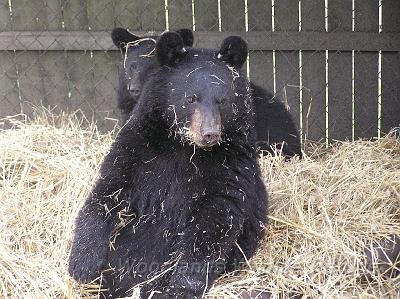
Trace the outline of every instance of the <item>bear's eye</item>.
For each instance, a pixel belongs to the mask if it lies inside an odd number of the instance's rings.
[[[228,100],[225,98],[217,98],[216,101],[217,104],[222,104],[226,102]]]
[[[197,101],[198,101],[198,97],[195,95],[191,95],[193,96],[187,96],[187,102],[189,103],[193,103]]]

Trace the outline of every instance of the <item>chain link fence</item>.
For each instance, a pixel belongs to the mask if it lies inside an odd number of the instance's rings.
[[[289,106],[304,139],[325,141],[377,137],[400,124],[400,2],[396,0],[306,0],[152,0],[148,1],[72,0],[33,1],[9,0],[0,3],[0,117],[21,113],[31,115],[37,106],[49,107],[56,112],[81,110],[89,120],[94,120],[105,129],[113,127],[119,116],[116,106],[116,90],[121,53],[112,44],[110,33],[114,27],[125,27],[136,33],[144,34],[150,31],[161,32],[169,29],[190,28],[195,31],[195,46],[216,48],[225,36],[233,34],[240,35],[248,41],[250,50],[249,58],[245,67],[250,80],[273,92]]]

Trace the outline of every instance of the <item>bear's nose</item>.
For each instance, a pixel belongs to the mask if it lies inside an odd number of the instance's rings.
[[[205,130],[202,135],[203,138],[207,145],[211,146],[216,144],[219,141],[220,137],[220,132],[216,130]]]

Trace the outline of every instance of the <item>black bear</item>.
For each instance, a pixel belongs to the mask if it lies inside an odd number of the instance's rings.
[[[274,97],[271,93],[259,86],[251,82],[250,85],[255,108],[256,118],[257,146],[262,149],[274,154],[274,146],[281,150],[284,156],[289,157],[296,155],[302,157],[300,140],[298,131],[291,115],[282,102]],[[120,70],[117,101],[122,115],[122,121],[125,122],[129,117],[140,93],[141,88],[149,73],[153,72],[157,64],[155,58],[143,53],[150,53],[154,48],[154,42],[150,42],[148,37],[139,37],[130,33],[126,29],[120,28],[115,28],[112,32],[111,36],[114,44],[126,54],[123,61],[125,62],[124,67]],[[184,41],[185,48],[192,46],[194,38],[191,30],[187,29],[181,29],[177,31],[181,36]],[[226,56],[231,54],[232,50],[226,46],[232,44],[227,42],[220,49],[220,54]],[[246,58],[238,55],[238,57],[234,57],[233,62],[237,64],[243,64]],[[134,43],[135,45],[126,51],[125,44]],[[241,47],[244,45],[238,44],[233,47]],[[158,39],[153,35],[152,40]],[[133,88],[133,92],[128,91]],[[237,53],[236,49],[232,49]]]
[[[284,156],[289,157],[296,155],[302,157],[300,140],[298,131],[291,115],[282,102],[274,97],[271,93],[250,81],[251,94],[253,99],[256,118],[255,123],[257,134],[257,145],[262,149],[274,154],[274,146],[281,151]],[[237,67],[242,66],[248,57],[243,55],[242,49],[247,49],[246,43],[238,37],[233,36],[225,39],[218,54],[219,59],[232,61],[233,65]]]
[[[101,166],[98,180],[76,219],[74,240],[69,261],[69,274],[79,282],[90,282],[102,273],[102,287],[109,289],[101,294],[107,298],[126,296],[134,286],[141,285],[141,298],[200,298],[221,272],[234,270],[254,253],[263,236],[267,218],[267,196],[257,161],[253,106],[248,82],[236,62],[228,58],[217,58],[216,51],[205,49],[185,48],[181,36],[173,31],[162,34],[156,44],[155,54],[159,67],[146,80],[138,101],[128,122],[123,126]],[[241,55],[247,55],[247,47],[239,49]]]
[[[116,27],[111,34],[112,41],[121,51],[123,55],[119,76],[117,95],[117,103],[118,107],[121,112],[121,117],[124,124],[130,116],[135,105],[140,95],[141,89],[146,79],[154,70],[158,66],[154,57],[154,48],[158,36],[138,36],[131,33],[126,29]],[[183,39],[185,47],[192,47],[194,38],[192,31],[188,29],[181,29],[176,31]]]

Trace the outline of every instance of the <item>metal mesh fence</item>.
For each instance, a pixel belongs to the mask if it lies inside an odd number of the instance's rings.
[[[195,46],[217,47],[224,37],[233,34],[241,35],[248,41],[250,50],[249,58],[245,67],[250,80],[273,92],[279,98],[287,103],[304,138],[315,140],[351,139],[376,137],[400,124],[400,2],[396,0],[338,1],[305,0],[152,0],[148,1],[72,0],[34,1],[8,0],[0,3],[0,117],[20,113],[32,114],[35,106],[51,107],[55,112],[82,110],[86,117],[95,120],[105,129],[113,127],[119,115],[116,105],[116,90],[121,53],[112,44],[110,33],[114,27],[124,27],[139,33],[187,28],[195,30]]]

